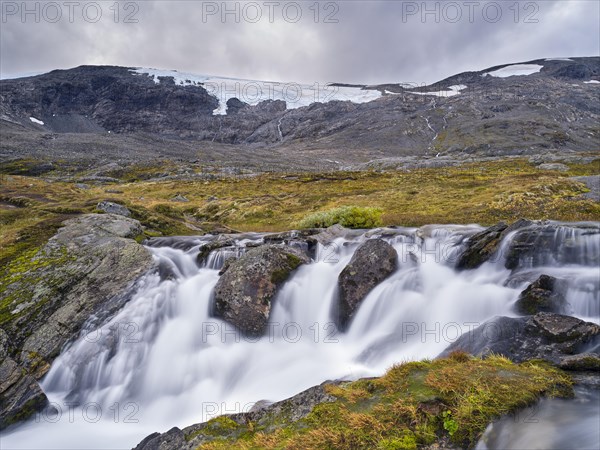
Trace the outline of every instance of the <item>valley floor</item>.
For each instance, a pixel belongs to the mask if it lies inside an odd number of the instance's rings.
[[[126,206],[143,225],[148,236],[201,234],[205,232],[250,231],[278,231],[296,228],[307,215],[342,206],[374,207],[382,210],[381,225],[419,226],[434,223],[475,223],[489,225],[502,220],[511,222],[520,218],[574,221],[599,220],[600,207],[589,187],[599,183],[600,161],[592,156],[584,163],[568,163],[557,170],[544,170],[525,159],[517,159],[467,164],[455,167],[427,168],[398,171],[345,171],[314,173],[279,173],[235,175],[189,173],[174,177],[157,178],[157,174],[168,171],[169,167],[149,165],[129,167],[109,182],[87,181],[82,173],[71,175],[68,183],[58,169],[41,177],[17,175],[27,167],[27,161],[0,165],[0,247],[3,263],[28,249],[37,247],[53,234],[64,220],[83,213],[98,212],[97,203],[108,200]]]

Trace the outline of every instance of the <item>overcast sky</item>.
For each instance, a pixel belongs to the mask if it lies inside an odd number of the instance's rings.
[[[2,21],[0,29],[0,73],[3,78],[87,64],[103,64],[170,69],[186,72],[273,81],[374,83],[393,82],[430,83],[462,71],[483,69],[495,65],[541,58],[567,56],[594,56],[600,54],[600,2],[575,0],[524,2],[506,1],[490,2],[462,1],[450,2],[350,1],[328,2],[292,2],[284,1],[230,2],[224,7],[224,2],[178,1],[153,1],[121,2],[117,9],[114,1],[28,2],[24,12],[23,2],[2,1]]]

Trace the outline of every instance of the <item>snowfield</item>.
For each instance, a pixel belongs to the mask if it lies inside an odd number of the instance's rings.
[[[30,121],[37,124],[42,125],[44,125],[44,122],[40,120],[33,117],[29,117]]]
[[[443,90],[430,92],[409,92],[417,95],[431,95],[439,97],[451,97],[457,95],[459,95],[461,90],[467,89],[467,85],[455,85],[447,87],[447,90]]]
[[[500,78],[504,78],[512,76],[520,76],[529,75],[540,72],[543,67],[542,65],[532,64],[518,64],[504,67],[495,71],[485,73],[481,76],[491,76]]]
[[[318,102],[324,103],[337,100],[342,101],[350,101],[354,103],[365,103],[381,97],[381,92],[373,89],[363,89],[356,87],[342,87],[316,83],[312,85],[293,83],[273,82],[254,80],[250,80],[184,73],[172,70],[163,70],[143,68],[130,69],[133,73],[150,75],[157,84],[161,82],[160,77],[172,77],[177,85],[184,86],[194,86],[200,85],[219,100],[219,106],[213,111],[213,115],[226,115],[226,104],[229,99],[236,98],[251,105],[255,105],[266,100],[285,100],[288,109],[294,109]]]

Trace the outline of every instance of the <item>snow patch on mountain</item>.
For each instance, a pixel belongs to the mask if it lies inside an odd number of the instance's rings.
[[[547,58],[549,59],[545,59],[545,61],[565,61],[572,62],[575,60],[568,58]]]
[[[296,83],[273,82],[201,75],[180,72],[172,70],[163,70],[143,68],[134,68],[132,72],[138,74],[145,74],[153,78],[154,83],[160,84],[162,77],[172,77],[176,85],[183,86],[202,86],[211,95],[215,96],[219,101],[219,106],[213,111],[213,115],[226,115],[227,101],[233,97],[251,105],[255,105],[266,100],[285,100],[288,109],[294,109],[312,104],[317,102],[324,103],[331,101],[349,101],[355,103],[365,103],[381,97],[381,91],[373,89],[363,89],[359,87],[334,86],[327,84],[315,83],[311,85]]]
[[[534,64],[518,64],[504,67],[495,71],[484,73],[483,76],[491,76],[500,78],[504,78],[512,76],[522,76],[529,75],[540,72],[543,67],[542,65]]]
[[[44,122],[40,120],[33,117],[29,117],[30,121],[37,124],[42,125],[44,125]]]
[[[447,90],[443,90],[430,92],[415,92],[411,91],[410,93],[418,95],[431,95],[439,97],[451,97],[460,94],[462,90],[467,89],[467,85],[453,85],[448,87]]]
[[[600,84],[600,81],[596,80],[592,80],[588,81],[584,81],[584,84]]]

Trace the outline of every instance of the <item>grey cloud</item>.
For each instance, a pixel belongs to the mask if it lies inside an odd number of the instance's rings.
[[[271,24],[266,17],[267,8],[262,1],[255,2],[262,7],[263,17],[258,23],[234,22],[232,14],[224,24],[217,15],[203,19],[202,10],[217,4],[220,9],[222,2],[166,1],[138,1],[137,23],[124,23],[126,2],[122,2],[118,24],[113,19],[112,2],[100,2],[104,16],[96,23],[86,22],[79,13],[70,24],[65,16],[66,9],[63,5],[63,17],[59,23],[35,22],[30,15],[24,23],[18,16],[4,16],[0,34],[0,72],[3,77],[87,64],[107,64],[164,68],[190,72],[255,79],[312,82],[336,81],[362,83],[403,82],[430,83],[461,71],[476,70],[499,64],[555,56],[587,56],[600,54],[599,1],[562,1],[520,2],[519,17],[515,20],[514,1],[495,3],[501,7],[502,17],[496,24],[485,20],[482,13],[484,7],[494,13],[494,2],[477,2],[473,24],[469,20],[466,2],[337,2],[336,23],[323,23],[327,13],[335,10],[326,2],[321,2],[319,22],[315,24],[313,2],[301,2],[302,18],[298,23],[285,22],[280,7],[292,2],[281,1]],[[451,17],[460,8],[462,19],[452,24],[441,16],[439,23],[431,13],[423,21],[420,14],[404,17],[402,12],[413,7],[433,9],[437,6]],[[533,17],[538,23],[526,23],[527,14],[535,11],[529,4],[540,8]],[[21,6],[21,2],[3,2],[2,7],[5,12],[8,3]],[[248,2],[241,2],[239,8],[248,7]],[[40,9],[50,2],[40,2]],[[80,0],[80,5],[92,3]]]

